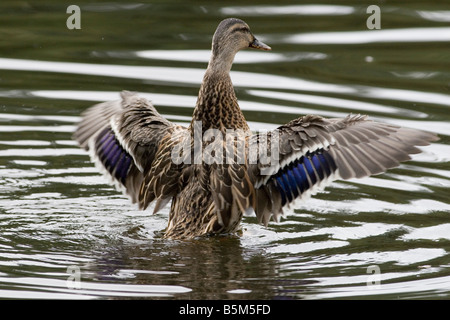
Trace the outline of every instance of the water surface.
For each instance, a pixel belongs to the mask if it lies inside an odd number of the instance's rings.
[[[237,6],[224,2],[88,3],[81,3],[81,30],[67,30],[67,4],[51,0],[44,3],[3,1],[0,5],[0,187],[0,298],[39,298],[88,299],[130,298],[169,299],[340,299],[344,298],[431,299],[450,297],[450,114],[449,70],[450,52],[450,12],[446,2],[399,1],[381,5],[381,30],[368,30],[366,24],[368,4],[357,1],[340,4],[279,1],[262,5],[252,0]],[[160,239],[167,222],[168,208],[153,216],[150,211],[140,211],[110,185],[71,138],[81,112],[94,103],[118,98],[121,89],[136,91],[151,100],[162,114],[175,123],[187,124],[190,120],[200,83],[207,64],[212,33],[221,19],[236,15],[248,22],[255,34],[274,49],[270,52],[245,51],[238,53],[231,76],[242,108],[252,129],[272,129],[298,116],[313,113],[328,117],[342,117],[350,113],[364,113],[376,120],[437,132],[442,139],[425,148],[410,161],[384,174],[364,179],[336,182],[312,199],[286,211],[285,218],[266,227],[258,225],[255,217],[244,217],[242,235],[181,242]]]

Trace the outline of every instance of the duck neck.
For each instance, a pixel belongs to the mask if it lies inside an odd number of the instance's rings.
[[[192,129],[194,121],[201,121],[203,132],[209,129],[217,129],[225,132],[226,129],[240,129],[249,130],[247,123],[241,110],[240,109],[229,73],[231,66],[231,62],[229,65],[223,60],[218,62],[219,59],[211,59],[205,74],[200,88],[196,106],[193,115],[191,126]]]

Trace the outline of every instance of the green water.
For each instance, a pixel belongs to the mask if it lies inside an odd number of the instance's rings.
[[[201,299],[337,299],[343,298],[412,299],[450,298],[450,85],[450,9],[448,2],[390,1],[386,2],[334,1],[319,3],[281,1],[247,2],[202,1],[130,3],[126,2],[77,2],[81,9],[81,30],[69,30],[66,26],[68,1],[1,1],[0,6],[0,298],[52,298],[75,299],[136,298]],[[167,224],[168,208],[156,215],[140,211],[109,185],[71,138],[81,112],[94,103],[118,98],[118,92],[125,89],[139,92],[152,101],[169,120],[183,124],[189,123],[202,76],[207,64],[212,35],[218,23],[229,15],[245,19],[259,39],[273,47],[271,52],[242,51],[237,55],[231,76],[243,111],[252,129],[271,129],[303,114],[313,113],[328,117],[342,117],[349,113],[364,113],[376,120],[434,131],[442,138],[399,167],[376,177],[335,183],[309,201],[287,210],[285,219],[266,228],[258,225],[254,217],[244,217],[243,234],[240,238],[217,238],[182,242],[163,240],[158,236]],[[381,11],[381,29],[369,30],[366,25],[368,5],[379,4]]]

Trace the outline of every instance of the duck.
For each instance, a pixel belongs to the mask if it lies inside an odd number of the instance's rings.
[[[247,23],[237,18],[227,18],[220,22],[212,38],[211,56],[200,87],[190,126],[175,124],[162,116],[150,101],[131,91],[121,91],[119,100],[104,102],[93,106],[84,111],[73,136],[82,148],[89,152],[91,159],[116,188],[125,193],[142,211],[152,205],[154,214],[171,202],[167,226],[162,237],[169,239],[192,239],[217,235],[234,235],[240,233],[243,214],[255,214],[258,222],[267,226],[270,221],[279,221],[287,208],[296,207],[297,200],[304,201],[336,180],[346,180],[380,174],[410,159],[410,155],[420,153],[419,148],[439,139],[435,133],[370,120],[366,115],[352,114],[342,118],[326,118],[316,115],[303,115],[273,130],[262,132],[252,132],[240,108],[230,75],[234,58],[239,51],[248,48],[266,51],[272,48],[256,38]]]

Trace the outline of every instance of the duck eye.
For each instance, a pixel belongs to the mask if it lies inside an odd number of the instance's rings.
[[[248,33],[250,31],[248,27],[241,27],[239,28],[234,28],[236,29],[232,30],[232,33],[239,32]]]

